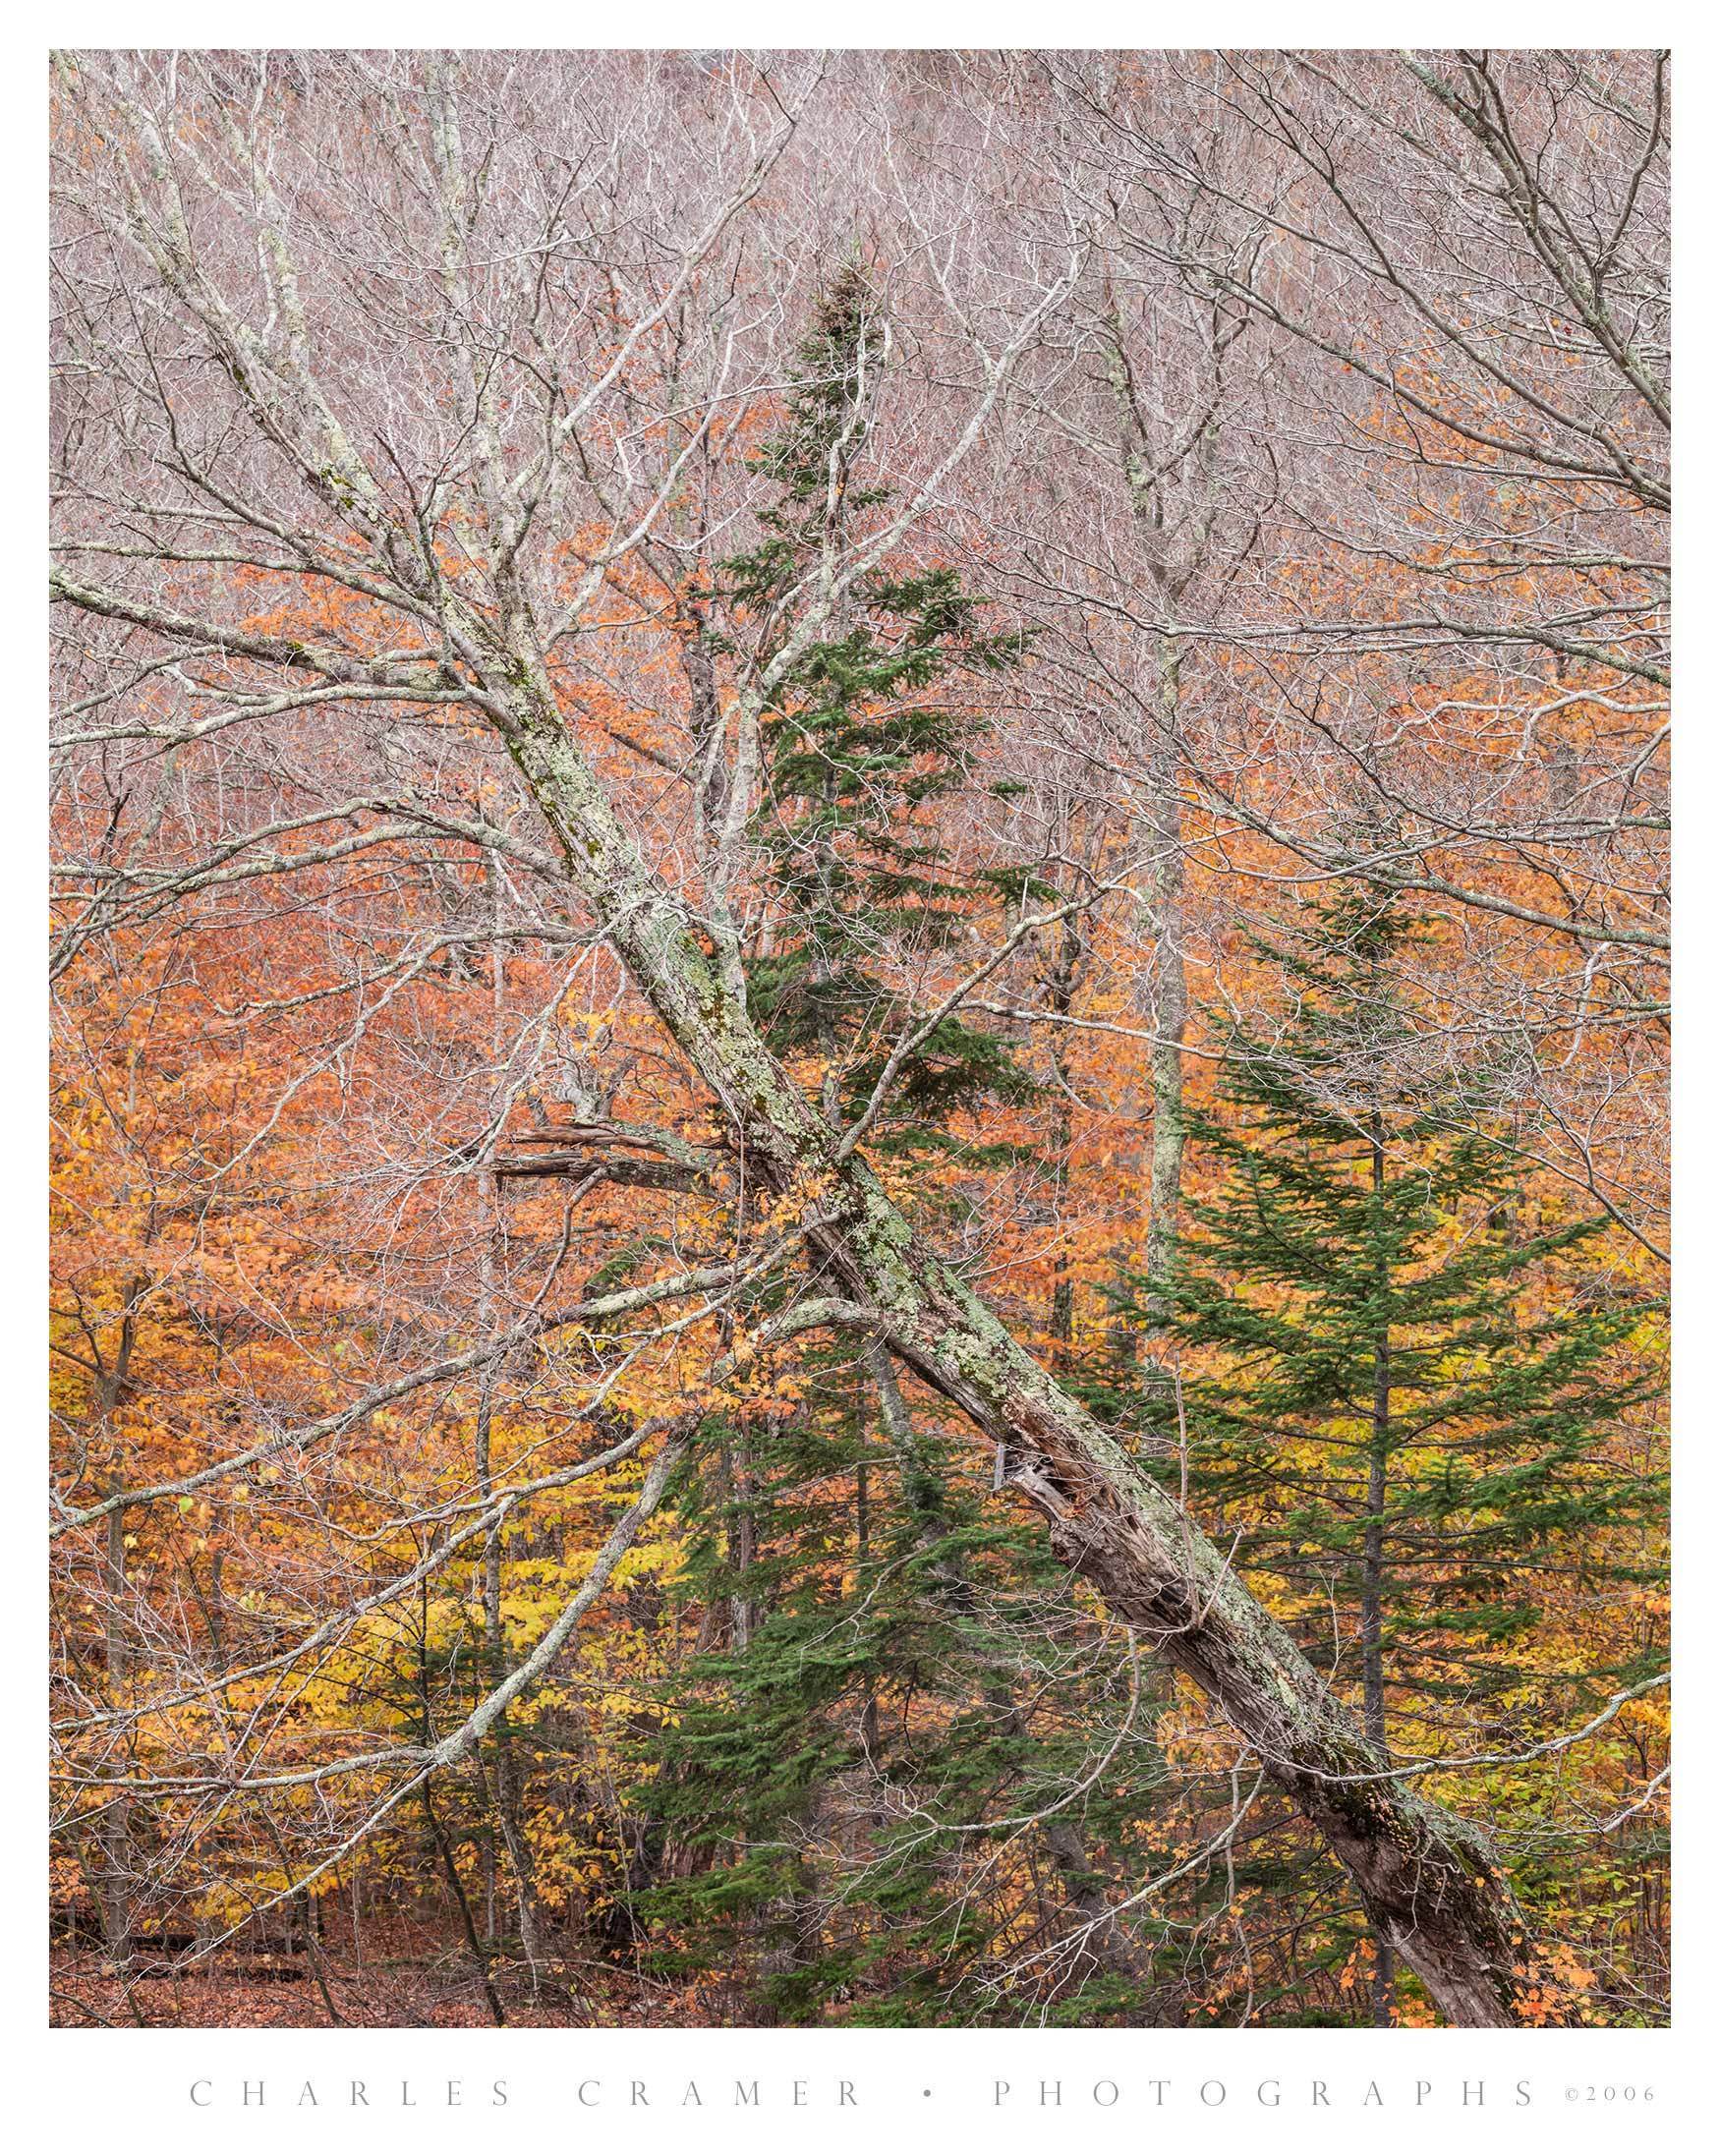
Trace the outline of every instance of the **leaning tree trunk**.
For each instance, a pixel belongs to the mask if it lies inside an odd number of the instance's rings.
[[[522,613],[504,607],[499,625],[446,594],[450,625],[479,680],[471,701],[501,733],[606,941],[729,1118],[752,1166],[777,1193],[800,1193],[808,1244],[855,1299],[850,1315],[972,1419],[1003,1452],[1007,1478],[1048,1517],[1054,1549],[1221,1710],[1346,1865],[1371,1925],[1420,1976],[1448,2018],[1471,2027],[1512,2023],[1526,1980],[1520,1919],[1497,1860],[1478,1832],[1384,1774],[1379,1753],[1279,1625],[1246,1591],[1202,1533],[918,1235],[864,1162],[778,1066],[749,1019],[739,949],[716,914],[692,926],[698,917],[648,871],[566,725]],[[346,661],[300,645],[213,628],[100,591],[54,571],[55,596],[179,641],[226,646],[261,660],[342,679]]]
[[[1007,1478],[1047,1518],[1055,1551],[1220,1709],[1341,1859],[1375,1929],[1421,1977],[1441,2012],[1460,2025],[1512,2023],[1521,1983],[1522,1926],[1499,1863],[1479,1832],[1382,1773],[1380,1756],[1348,1711],[1171,1497],[1139,1469],[1111,1435],[1022,1348],[998,1318],[920,1237],[855,1150],[845,1153],[821,1112],[776,1064],[748,1018],[735,950],[711,952],[694,936],[685,911],[645,867],[564,723],[537,654],[514,652],[487,703],[611,947],[731,1120],[750,1162],[778,1193],[803,1192],[809,1242],[875,1331],[920,1378],[962,1409],[1003,1451]]]

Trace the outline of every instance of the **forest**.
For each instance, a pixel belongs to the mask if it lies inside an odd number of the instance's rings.
[[[400,51],[61,52],[51,63],[50,2007],[64,2026],[1658,2026],[1668,2017],[1669,93],[1656,52]]]

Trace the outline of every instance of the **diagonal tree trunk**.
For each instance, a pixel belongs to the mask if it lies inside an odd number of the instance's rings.
[[[725,1110],[755,1167],[777,1193],[805,1192],[809,1241],[901,1359],[1003,1449],[1007,1477],[1048,1519],[1054,1548],[1223,1712],[1344,1862],[1373,1926],[1420,1976],[1447,2018],[1473,2027],[1511,2023],[1522,1975],[1522,1925],[1497,1860],[1479,1832],[1382,1774],[1365,1732],[1189,1519],[917,1234],[857,1152],[843,1150],[823,1113],[780,1069],[752,1025],[728,968],[696,938],[678,902],[647,870],[567,730],[536,657],[517,652],[489,704],[515,762],[557,838],[574,879],[639,989]]]
[[[1386,1776],[1363,1730],[1183,1512],[919,1236],[855,1148],[775,1062],[749,1017],[738,944],[722,904],[698,919],[646,866],[566,724],[522,614],[503,608],[499,624],[450,601],[477,681],[468,698],[500,735],[555,837],[571,879],[642,994],[725,1112],[753,1171],[778,1195],[801,1194],[806,1243],[852,1301],[824,1315],[873,1330],[925,1382],[961,1408],[1002,1452],[1005,1476],[1048,1519],[1054,1549],[1219,1708],[1342,1860],[1375,1930],[1424,1981],[1442,2013],[1463,2026],[1509,2025],[1526,1979],[1522,1923],[1495,1856],[1479,1832]],[[137,604],[55,572],[56,596],[181,641],[226,641],[275,664],[319,666],[306,647],[270,644]]]
[[[780,1196],[800,1199],[808,1247],[855,1305],[843,1316],[879,1335],[925,1382],[961,1408],[1000,1450],[1006,1478],[1048,1518],[1054,1549],[1221,1710],[1344,1861],[1374,1929],[1403,1955],[1451,2020],[1478,2026],[1514,2019],[1522,1928],[1495,1858],[1475,1831],[1384,1776],[1364,1731],[1197,1529],[913,1229],[856,1149],[776,1063],[749,1018],[739,937],[730,907],[757,785],[760,716],[771,691],[832,619],[850,583],[878,563],[974,443],[1017,356],[1066,283],[1053,285],[993,363],[966,425],[921,491],[839,570],[831,549],[796,628],[738,700],[732,783],[696,913],[649,871],[563,718],[523,584],[516,537],[490,548],[486,598],[445,576],[358,452],[317,384],[280,208],[264,172],[254,164],[263,235],[279,267],[285,341],[271,357],[196,262],[167,149],[151,119],[121,98],[167,208],[153,223],[134,197],[131,224],[168,291],[199,321],[258,430],[302,468],[307,484],[345,527],[363,533],[378,586],[443,634],[445,680],[503,739],[605,940],[730,1121],[750,1169]],[[424,669],[191,620],[54,572],[59,599],[234,658],[355,688],[426,694]],[[478,398],[482,487],[500,506],[486,399]],[[461,168],[450,137],[443,170],[458,199]],[[768,156],[735,200],[761,182]]]

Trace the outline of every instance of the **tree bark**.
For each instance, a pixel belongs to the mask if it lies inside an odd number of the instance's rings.
[[[1382,1318],[1373,1353],[1373,1395],[1368,1467],[1367,1515],[1364,1526],[1361,1633],[1364,1731],[1383,1763],[1387,1756],[1386,1706],[1383,1637],[1384,1554],[1384,1515],[1391,1432],[1391,1339],[1389,1327]],[[1371,1993],[1374,2024],[1391,2026],[1394,1980],[1392,1949],[1389,1940],[1376,1932]],[[1377,1212],[1385,1186],[1385,1151],[1381,1112],[1375,1107],[1370,1128],[1371,1180]],[[1382,1249],[1379,1285],[1383,1307],[1389,1282]]]
[[[1153,1114],[1146,1266],[1148,1322],[1162,1328],[1168,1315],[1165,1287],[1179,1220],[1183,1149],[1183,1050],[1187,1021],[1187,988],[1182,953],[1183,868],[1180,797],[1178,793],[1180,648],[1175,635],[1159,638],[1159,733],[1152,746],[1150,813],[1155,824],[1150,874],[1153,955],[1149,991]]]
[[[523,1779],[516,1756],[508,1713],[504,1707],[495,1720],[494,1736],[496,1817],[514,1882],[521,1947],[527,1961],[534,1994],[538,1992],[545,1956],[537,1900],[535,1867],[525,1822]],[[493,1128],[479,1167],[477,1196],[484,1220],[480,1251],[480,1322],[487,1334],[499,1328],[505,1223],[496,1169],[496,1138]],[[503,1621],[501,1526],[499,1520],[487,1538],[484,1559],[483,1596],[486,1663],[491,1687],[505,1679],[507,1655]],[[494,1366],[487,1366],[482,1378],[475,1426],[475,1474],[480,1496],[487,1505],[493,1495],[491,1432]],[[490,953],[491,1051],[499,1067],[503,1054],[503,964],[499,940]],[[501,926],[500,884],[492,852],[484,858],[486,887],[495,929]],[[490,1845],[491,1939],[493,1943],[493,1841]],[[499,1103],[489,1103],[492,1118]]]
[[[647,871],[566,727],[536,656],[516,653],[508,669],[504,739],[604,934],[655,1011],[724,1109],[756,1169],[777,1193],[804,1192],[808,1242],[912,1370],[966,1414],[1003,1451],[1006,1477],[1048,1519],[1053,1548],[1219,1708],[1346,1865],[1371,1923],[1422,1978],[1442,2014],[1463,2026],[1510,2024],[1521,1980],[1521,1923],[1497,1859],[1478,1831],[1382,1774],[1366,1733],[1170,1496],[1144,1475],[1109,1433],[1015,1341],[1001,1321],[923,1241],[856,1151],[843,1152],[819,1109],[776,1064],[750,1021],[738,986],[738,952],[705,948],[673,896]]]

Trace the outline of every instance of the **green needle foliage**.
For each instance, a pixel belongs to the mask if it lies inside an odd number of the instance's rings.
[[[1025,638],[982,627],[987,600],[965,591],[952,568],[902,575],[877,563],[832,603],[828,596],[836,564],[868,536],[860,527],[891,498],[888,489],[856,482],[885,351],[884,325],[862,270],[850,266],[830,287],[804,344],[782,426],[753,464],[776,488],[757,547],[724,563],[717,587],[731,607],[746,609],[760,662],[778,660],[808,614],[829,603],[818,637],[797,643],[762,722],[766,808],[757,830],[774,896],[772,937],[748,967],[752,1007],[773,1046],[785,1052],[819,1050],[841,1074],[831,1082],[834,1103],[851,1115],[867,1102],[910,1011],[875,967],[885,945],[927,952],[948,944],[981,901],[1027,897],[1041,887],[1019,871],[954,875],[947,860],[947,803],[977,786],[972,765],[988,726],[974,708],[972,685],[1019,665]],[[1033,1089],[1001,1038],[949,1017],[923,1043],[894,1079],[894,1116],[875,1143],[923,1151],[947,1146],[946,1118],[964,1106],[1022,1097]]]
[[[795,1407],[738,1416],[712,1437],[723,1466],[679,1504],[692,1529],[684,1590],[717,1619],[669,1721],[647,1749],[652,1809],[683,1855],[685,1874],[640,1898],[658,1972],[681,1980],[723,1961],[762,1970],[745,2011],[761,2020],[967,2019],[985,2011],[978,1979],[994,1942],[963,1883],[990,1844],[970,1823],[1037,1808],[1080,1779],[1092,1732],[1058,1712],[1056,1679],[1023,1658],[1070,1652],[1046,1643],[1045,1609],[1072,1621],[1061,1574],[1040,1538],[942,1437],[919,1430],[864,1342],[801,1347]],[[865,1106],[913,1012],[877,961],[885,947],[937,952],[981,906],[1037,894],[1033,879],[957,874],[947,856],[950,802],[978,785],[972,766],[984,725],[956,689],[1020,663],[1023,639],[983,629],[984,606],[947,568],[904,576],[876,567],[781,670],[762,729],[768,807],[756,829],[772,886],[771,935],[748,967],[752,1007],[778,1052],[823,1058],[827,1111],[843,1123]],[[755,663],[771,664],[889,494],[854,478],[886,340],[865,277],[848,269],[821,303],[779,431],[754,465],[775,484],[758,546],[724,564],[718,589],[756,637]],[[964,1110],[1034,1090],[1002,1039],[947,1018],[900,1065],[869,1149],[982,1158],[951,1122]]]
[[[1359,1681],[1372,1733],[1384,1741],[1389,1703],[1433,1709],[1441,1698],[1508,1693],[1535,1674],[1527,1652],[1552,1594],[1582,1595],[1599,1567],[1633,1577],[1628,1550],[1659,1515],[1660,1489],[1632,1469],[1620,1433],[1659,1387],[1639,1340],[1653,1312],[1610,1283],[1600,1243],[1607,1221],[1586,1217],[1524,1228],[1522,1168],[1479,1072],[1461,1082],[1424,1079],[1405,970],[1419,934],[1403,901],[1369,886],[1342,885],[1314,906],[1290,943],[1258,946],[1282,984],[1284,1017],[1270,1032],[1237,1022],[1228,1030],[1215,1106],[1188,1116],[1189,1135],[1218,1176],[1210,1196],[1190,1204],[1171,1289],[1171,1333],[1211,1373],[1184,1388],[1195,1502],[1241,1535],[1237,1562],[1278,1575],[1330,1654],[1337,1626],[1341,1680]]]
[[[1382,1758],[1438,1754],[1447,1705],[1483,1706],[1509,1754],[1525,1701],[1580,1716],[1659,1665],[1652,1627],[1572,1692],[1560,1679],[1548,1619],[1625,1602],[1660,1577],[1663,1480],[1639,1468],[1631,1427],[1660,1390],[1654,1307],[1615,1281],[1598,1218],[1525,1220],[1533,1200],[1485,1068],[1455,1078],[1424,1066],[1442,1040],[1437,1020],[1417,1025],[1410,980],[1421,930],[1401,897],[1360,882],[1334,885],[1284,942],[1254,944],[1278,986],[1277,1009],[1219,1026],[1224,1055],[1211,1106],[1185,1116],[1194,1157],[1210,1173],[1207,1195],[1186,1203],[1160,1331],[1136,1277],[1119,1296],[1126,1322],[1183,1353],[1179,1423],[1167,1429],[1164,1383],[1136,1396],[1133,1417],[1160,1437],[1157,1464],[1254,1580],[1276,1579],[1273,1603],[1357,1703]],[[1337,1882],[1323,1956],[1335,1972],[1348,1963],[1359,1933]],[[1283,1894],[1308,1866],[1291,1848],[1251,1862],[1249,1878]],[[1519,1889],[1532,1904],[1538,1882],[1534,1820],[1525,1813],[1515,1846]],[[1390,2018],[1392,1957],[1375,1943],[1372,2014]]]

